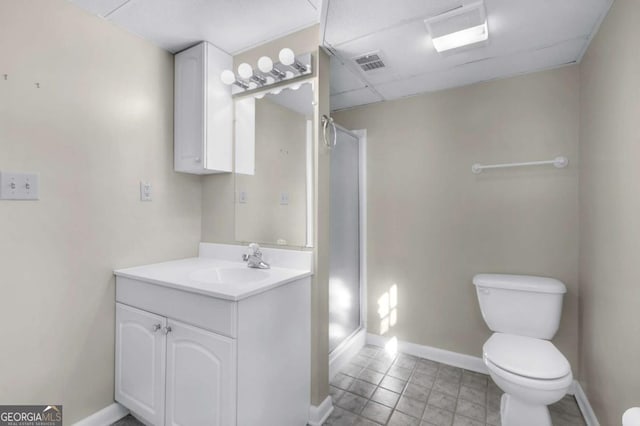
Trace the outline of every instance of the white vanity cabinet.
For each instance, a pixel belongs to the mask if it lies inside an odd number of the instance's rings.
[[[174,167],[176,171],[197,174],[206,174],[228,172],[232,172],[232,153],[233,101],[230,87],[223,84],[220,79],[220,75],[223,70],[232,68],[232,57],[209,43],[202,42],[175,55],[174,118]]]
[[[157,426],[304,426],[308,422],[310,401],[310,267],[291,269],[273,267],[269,270],[248,269],[245,263],[227,260],[241,258],[242,249],[230,248],[233,252],[227,259],[193,258],[115,271],[116,277],[116,356],[115,399],[146,424]],[[286,250],[264,249],[276,262],[290,256],[303,259],[310,266],[311,251],[288,254]],[[202,244],[201,252],[211,251],[217,254],[227,246]]]
[[[222,426],[235,424],[235,340],[177,321],[172,320],[122,304],[116,303],[116,399],[145,421],[154,425],[203,425]]]

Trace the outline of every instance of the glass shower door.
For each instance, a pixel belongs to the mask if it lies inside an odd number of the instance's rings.
[[[331,239],[329,289],[329,348],[331,352],[361,327],[360,296],[360,224],[359,139],[344,130],[337,129],[337,142],[331,153],[330,203]]]

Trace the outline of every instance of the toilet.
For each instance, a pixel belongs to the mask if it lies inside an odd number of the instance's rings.
[[[552,426],[551,419],[547,406],[556,402],[565,396],[573,381],[571,367],[567,359],[550,341],[557,332],[561,316],[563,295],[567,292],[565,285],[556,279],[536,276],[492,274],[478,274],[473,279],[482,315],[487,325],[495,333],[483,344],[483,360],[494,382],[504,391],[500,409],[503,426]]]

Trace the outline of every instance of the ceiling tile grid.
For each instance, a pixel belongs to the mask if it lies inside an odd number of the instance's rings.
[[[333,55],[331,63],[331,102],[334,110],[516,75],[560,66],[578,61],[614,0],[484,0],[489,30],[489,40],[485,44],[442,54],[436,52],[423,20],[480,0],[168,0],[69,0],[90,12],[99,15],[171,52],[176,52],[205,39],[231,55],[318,23],[324,10],[322,42]],[[386,67],[367,72],[362,71],[354,59],[373,52],[379,53]]]
[[[607,12],[612,0],[485,0],[489,31],[489,41],[484,45],[443,54],[436,53],[424,23],[424,18],[467,4],[472,0],[389,1],[383,0],[330,0],[324,40],[338,58],[333,68],[344,67],[343,71],[335,71],[336,75],[350,72],[385,99],[392,99],[530,72],[556,67],[579,61],[601,19]],[[371,51],[379,51],[384,58],[386,68],[367,73],[353,67],[353,59]],[[348,105],[342,100],[331,104],[334,109],[348,108],[359,104]]]

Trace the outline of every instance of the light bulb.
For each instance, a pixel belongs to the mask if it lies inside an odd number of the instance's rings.
[[[230,85],[233,84],[236,80],[235,75],[232,70],[224,70],[221,74],[220,79],[221,77],[221,81],[226,85]]]
[[[286,79],[290,79],[294,77],[296,75],[291,71],[286,71],[285,76]]]
[[[266,84],[272,84],[276,81],[275,80],[273,77],[269,76],[266,77],[266,78]]]
[[[253,70],[251,66],[247,63],[243,63],[238,66],[238,73],[242,79],[247,79],[251,78],[253,74]]]
[[[255,95],[255,97],[256,99],[260,99],[264,98],[265,94],[266,93],[263,93]]]
[[[296,90],[300,89],[301,85],[302,84],[294,84],[296,85],[292,85],[290,88],[290,89],[295,91]]]
[[[282,89],[280,88],[276,88],[278,89],[273,89],[275,90],[271,91],[272,94],[277,95],[280,93],[281,93]]]
[[[279,53],[279,59],[281,63],[288,66],[292,65],[295,61],[295,55],[292,49],[288,48],[283,48]]]
[[[251,81],[248,86],[249,89],[252,90],[257,88],[258,87],[257,83],[256,83],[252,81]]]
[[[273,69],[273,62],[271,58],[267,56],[263,56],[261,57],[260,57],[257,64],[260,71],[264,73],[268,73],[272,71]]]

